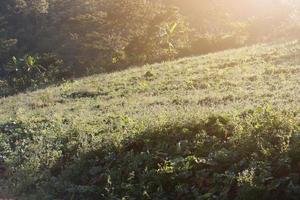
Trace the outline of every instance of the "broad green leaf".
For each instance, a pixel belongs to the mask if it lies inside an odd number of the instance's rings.
[[[31,67],[35,64],[35,60],[32,56],[28,56],[26,59],[26,64]]]

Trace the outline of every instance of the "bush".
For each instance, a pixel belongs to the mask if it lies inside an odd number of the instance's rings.
[[[240,47],[244,45],[244,41],[243,37],[244,36],[237,33],[233,33],[235,34],[230,34],[210,35],[197,35],[192,38],[194,38],[191,42],[190,47],[182,51],[183,56],[184,55],[197,55],[211,53],[228,49]]]
[[[25,90],[29,88],[36,88],[42,85],[54,83],[63,79],[64,76],[65,78],[68,71],[68,68],[63,68],[62,61],[55,56],[50,54],[44,54],[40,55],[33,56],[27,55],[22,58],[18,58],[14,57],[11,60],[4,68],[6,75],[6,81],[8,89],[13,93]]]
[[[64,39],[64,47],[61,48],[61,52],[68,62],[72,62],[77,68],[78,73],[86,72],[88,74],[104,71],[112,71],[122,69],[131,65],[150,63],[171,59],[175,57],[179,54],[179,50],[188,46],[188,30],[187,25],[177,9],[142,0],[133,0],[129,2],[124,0],[112,0],[110,1],[100,1],[92,3],[94,7],[82,14],[76,13],[67,21],[61,23],[66,23],[64,31],[68,31],[64,35],[70,35],[72,36]],[[71,8],[77,3],[70,3]],[[74,52],[69,58],[70,51]]]

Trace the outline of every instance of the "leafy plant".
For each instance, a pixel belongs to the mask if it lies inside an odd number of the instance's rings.
[[[33,56],[27,55],[21,58],[12,57],[11,61],[5,66],[5,71],[7,75],[7,83],[9,88],[14,92],[18,91],[22,91],[28,88],[34,88],[40,86],[44,84],[54,83],[57,81],[62,80],[63,77],[65,77],[68,69],[62,67],[62,61],[57,58],[56,56],[48,54],[44,54],[40,56]]]

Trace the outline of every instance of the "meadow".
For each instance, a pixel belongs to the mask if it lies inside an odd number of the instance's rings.
[[[91,76],[66,82],[60,85],[7,97],[0,98],[0,156],[1,160],[0,189],[0,196],[18,197],[18,199],[126,199],[200,199],[300,199],[300,43],[296,41],[279,44],[264,44],[172,61],[132,68],[122,71]]]

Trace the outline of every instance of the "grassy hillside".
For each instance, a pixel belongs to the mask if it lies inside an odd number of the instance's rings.
[[[0,99],[0,156],[1,160],[0,187],[2,196],[17,196],[21,198],[60,199],[235,199],[298,199],[300,195],[300,128],[300,42],[292,42],[278,45],[263,45],[234,50],[131,69],[125,71],[88,77],[38,91]]]

